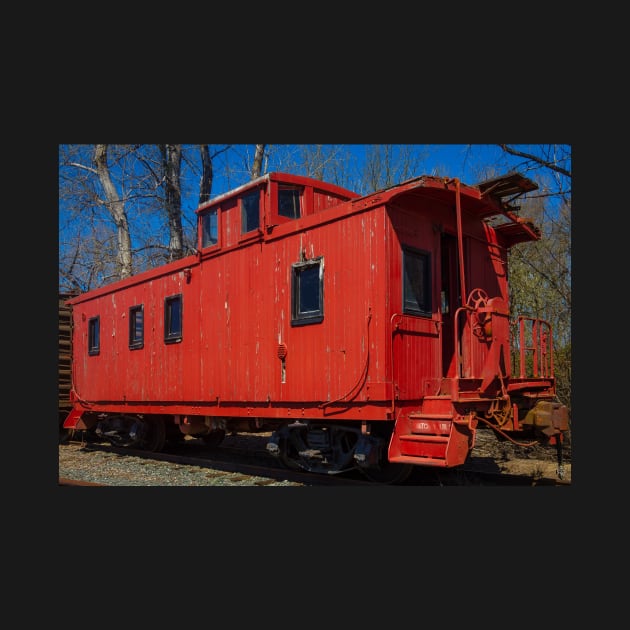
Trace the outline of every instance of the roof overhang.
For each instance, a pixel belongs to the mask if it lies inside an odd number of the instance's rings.
[[[370,194],[353,201],[355,207],[364,208],[406,200],[418,197],[425,200],[430,199],[442,204],[455,206],[456,196],[459,192],[462,212],[469,214],[480,220],[488,220],[499,217],[504,223],[491,226],[497,231],[506,247],[510,247],[516,243],[540,239],[540,233],[530,220],[521,218],[514,214],[520,209],[510,204],[524,193],[538,189],[538,184],[518,173],[509,174],[472,185],[463,184],[454,178],[444,178],[432,176],[421,176]]]

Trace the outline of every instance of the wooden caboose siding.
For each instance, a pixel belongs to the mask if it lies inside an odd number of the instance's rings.
[[[396,395],[399,400],[417,400],[428,394],[437,394],[441,369],[441,350],[439,325],[440,263],[440,232],[433,228],[437,220],[445,212],[433,204],[415,199],[403,204],[399,203],[388,207],[388,216],[391,222],[389,245],[389,278],[391,302],[388,317],[392,324],[391,342],[392,346],[392,376]],[[403,246],[429,253],[430,257],[432,315],[430,317],[404,314],[402,300],[402,252]]]
[[[334,221],[263,243],[254,243],[231,252],[229,256],[219,256],[206,260],[201,269],[200,321],[203,398],[208,400],[267,402],[322,402],[334,400],[348,394],[360,378],[368,357],[368,332],[370,339],[370,361],[368,381],[372,383],[371,389],[383,398],[386,362],[384,337],[385,281],[383,275],[386,232],[383,211],[352,215],[343,221]],[[324,320],[320,323],[291,326],[291,266],[304,258],[308,259],[323,258]],[[286,345],[285,382],[282,382],[282,362],[278,355],[278,344]],[[364,400],[369,391],[362,387],[356,400]]]
[[[257,241],[198,262],[192,258],[187,265],[127,286],[124,291],[112,291],[76,306],[84,314],[76,384],[77,393],[83,400],[201,404],[218,404],[204,412],[222,414],[219,404],[239,404],[247,416],[246,404],[321,403],[352,396],[352,400],[389,404],[391,392],[388,382],[388,356],[389,322],[385,314],[388,303],[385,250],[387,227],[382,209],[360,212],[341,221],[332,221],[267,242]],[[291,266],[302,258],[324,258],[324,320],[317,324],[291,326]],[[183,300],[183,338],[181,343],[164,344],[164,297],[181,293]],[[129,350],[129,308],[142,304],[144,308],[144,348]],[[87,355],[87,319],[100,316],[101,348],[98,356]],[[286,344],[286,379],[282,384],[278,344]],[[191,270],[188,281],[184,269]],[[369,353],[368,373],[364,375]]]
[[[101,296],[77,304],[74,311],[77,348],[74,354],[74,385],[79,396],[84,399],[105,401],[112,400],[140,401],[182,399],[197,400],[199,395],[199,366],[196,360],[187,361],[198,354],[199,339],[195,332],[199,302],[198,293],[186,279],[185,272],[181,269],[168,274],[162,274],[142,282],[135,282],[123,290],[109,292]],[[181,293],[183,300],[183,338],[181,343],[168,344],[164,343],[164,297]],[[129,347],[129,308],[141,305],[144,309],[144,346],[132,351]],[[88,320],[97,315],[100,319],[100,353],[91,357],[87,351]],[[187,265],[194,277],[197,264]]]
[[[199,355],[200,367],[201,400],[241,400],[237,395],[242,395],[244,401],[264,401],[264,395],[255,393],[266,391],[262,362],[269,357],[260,343],[264,341],[265,300],[262,242],[234,250],[228,255],[216,257],[205,261],[200,269],[199,287],[200,293],[200,307],[198,313],[198,332],[201,342]]]

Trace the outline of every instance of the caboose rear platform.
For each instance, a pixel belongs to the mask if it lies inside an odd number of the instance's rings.
[[[478,423],[489,426],[506,439],[560,444],[569,424],[567,409],[556,399],[551,326],[541,319],[510,315],[506,252],[516,244],[540,238],[538,230],[529,220],[520,218],[512,202],[537,186],[517,173],[469,187],[454,179],[422,176],[365,196],[320,181],[282,173],[271,173],[216,198],[198,208],[198,254],[70,299],[74,321],[72,409],[63,426],[67,428],[91,429],[117,443],[158,450],[170,439],[187,435],[202,436],[210,445],[218,445],[227,431],[274,430],[267,450],[291,466],[332,475],[357,468],[374,480],[397,481],[407,476],[414,465],[452,467],[463,464],[473,447]]]

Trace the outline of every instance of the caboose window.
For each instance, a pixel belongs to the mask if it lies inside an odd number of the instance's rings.
[[[164,325],[164,339],[166,343],[172,343],[181,341],[182,337],[182,296],[179,294],[165,298]]]
[[[143,347],[144,318],[143,317],[143,305],[137,305],[139,306],[134,306],[129,309],[129,349],[138,349]]]
[[[292,317],[291,324],[295,326],[323,322],[323,257],[292,265]]]
[[[241,200],[241,219],[242,227],[241,232],[246,233],[258,229],[260,223],[259,210],[260,194],[257,188],[255,191],[245,196]]]
[[[218,244],[218,213],[216,208],[201,216],[202,228],[202,247],[207,247]]]
[[[99,354],[100,350],[100,318],[97,316],[88,320],[88,355],[95,355]]]
[[[301,189],[296,187],[280,186],[278,190],[278,215],[292,219],[300,218],[300,207]]]
[[[430,265],[430,258],[428,253],[403,247],[402,253],[403,275],[403,312],[407,314],[431,316],[432,312],[431,300]]]

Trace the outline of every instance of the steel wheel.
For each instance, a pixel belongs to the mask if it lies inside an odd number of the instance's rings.
[[[279,458],[283,465],[288,469],[300,471],[304,469],[298,464],[299,456],[299,449],[298,445],[294,444],[295,435],[290,434],[289,438],[283,439],[280,443],[280,453]]]
[[[166,442],[166,429],[164,419],[161,415],[141,421],[141,434],[138,441],[140,449],[152,452],[158,452],[162,450]]]
[[[225,437],[226,431],[222,429],[216,429],[207,434],[199,436],[206,446],[213,447],[218,447]]]

